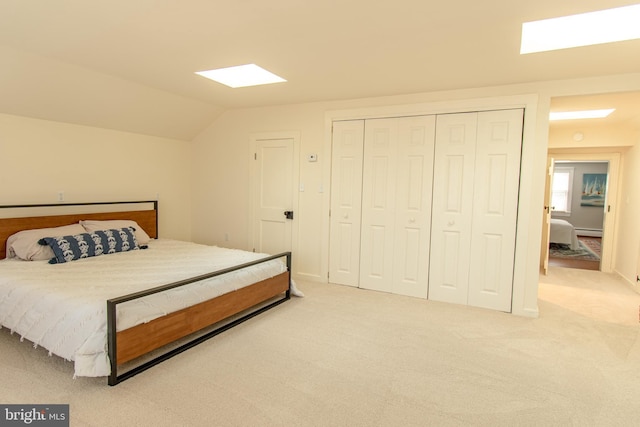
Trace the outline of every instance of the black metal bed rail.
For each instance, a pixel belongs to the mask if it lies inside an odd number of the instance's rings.
[[[279,254],[273,255],[246,263],[164,285],[107,300],[107,333],[108,355],[110,362],[111,370],[108,380],[108,385],[113,386],[170,358],[256,316],[290,299],[291,285],[291,252],[284,252]],[[230,322],[210,331],[205,334],[162,354],[131,369],[118,376],[117,352],[116,307],[119,304],[187,285],[239,270],[286,256],[286,266],[289,273],[289,287],[284,296],[256,310],[250,312]]]

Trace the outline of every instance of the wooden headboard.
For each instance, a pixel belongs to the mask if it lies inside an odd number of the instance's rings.
[[[44,205],[22,205],[0,206],[0,208],[23,209],[36,209],[46,207],[62,207],[66,209],[75,207],[104,205],[107,211],[109,205],[118,205],[153,204],[153,209],[147,209],[123,211],[56,215],[48,215],[8,218],[0,218],[0,259],[4,259],[6,255],[6,240],[13,234],[19,231],[31,229],[55,227],[78,223],[81,220],[120,220],[124,219],[136,221],[148,234],[152,238],[158,238],[158,201],[136,201],[132,202],[113,202],[48,204]]]

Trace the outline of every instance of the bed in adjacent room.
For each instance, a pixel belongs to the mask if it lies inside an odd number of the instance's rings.
[[[75,376],[106,376],[113,385],[288,299],[290,295],[290,253],[269,255],[166,239],[157,239],[157,202],[135,202],[154,204],[151,210],[10,218],[0,219],[0,258],[9,257],[0,261],[0,325],[56,355],[74,362]],[[173,341],[183,340],[201,329],[207,332],[120,374],[118,370]]]
[[[572,224],[565,220],[553,218],[552,217],[550,225],[550,243],[554,243],[566,245],[572,250],[576,250],[579,249],[579,242],[575,228]]]

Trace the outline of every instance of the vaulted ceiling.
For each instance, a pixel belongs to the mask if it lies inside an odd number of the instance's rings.
[[[582,0],[578,2],[503,0],[451,0],[444,2],[417,0],[378,1],[362,0],[326,0],[313,2],[296,0],[113,0],[100,2],[81,0],[2,0],[0,11],[0,112],[190,140],[227,109],[392,95],[640,72],[640,40],[528,55],[519,55],[520,31],[523,22],[626,5],[636,2],[621,0]],[[253,62],[287,79],[288,83],[233,89],[202,78],[193,72]]]

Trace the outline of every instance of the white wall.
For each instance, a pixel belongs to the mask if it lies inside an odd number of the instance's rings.
[[[54,203],[58,202],[58,193],[62,191],[66,202],[116,201],[123,200],[154,200],[159,193],[159,229],[161,237],[189,240],[191,235],[190,213],[191,209],[190,184],[190,146],[189,142],[64,123],[0,114],[0,205]]]
[[[420,100],[415,97],[397,97],[392,104],[388,98],[384,104],[378,99],[353,102],[317,103],[230,111],[222,115],[209,128],[193,141],[193,196],[194,200],[193,221],[193,241],[248,249],[249,235],[248,219],[250,202],[249,163],[252,158],[249,148],[250,134],[264,132],[295,131],[301,134],[300,161],[300,183],[304,183],[305,191],[299,193],[298,224],[295,245],[298,249],[294,256],[293,275],[319,281],[326,281],[327,268],[329,184],[330,174],[330,123],[332,118],[346,118],[350,115],[405,114],[472,110],[481,106],[490,107],[495,100],[478,99],[470,101],[429,101],[429,97],[423,97],[424,103],[398,104],[401,100]],[[532,197],[534,175],[543,173],[543,168],[534,168],[535,159],[544,163],[546,156],[546,132],[540,145],[535,144],[536,106],[530,103],[529,122],[525,127],[530,142],[524,152],[528,156],[523,169],[527,203]],[[524,283],[514,297],[521,300],[517,305],[520,314],[537,315],[537,256],[539,244],[536,240],[534,266],[528,266],[524,260],[518,268],[520,281],[527,274],[536,289],[526,291]],[[499,101],[510,105],[523,106],[522,99],[515,101],[508,97]],[[529,249],[524,242],[520,249],[521,259],[526,260]],[[306,161],[308,154],[318,154],[319,161],[312,163]],[[521,232],[524,237],[528,234],[524,231],[537,226],[525,223]],[[529,215],[525,209],[520,217],[525,218]],[[224,240],[225,233],[229,235],[229,241]]]
[[[250,205],[249,154],[250,134],[263,132],[294,131],[301,135],[300,160],[300,182],[305,184],[305,192],[300,193],[295,240],[298,250],[294,257],[293,274],[322,282],[326,281],[328,246],[328,219],[330,164],[330,122],[332,118],[356,118],[385,111],[389,114],[412,114],[426,111],[464,111],[466,106],[478,104],[478,99],[489,98],[531,96],[537,98],[537,105],[531,103],[527,115],[530,121],[525,127],[527,145],[523,153],[522,184],[524,197],[520,200],[516,269],[518,288],[514,290],[514,312],[526,315],[537,315],[537,290],[544,183],[548,135],[548,114],[551,97],[640,89],[640,74],[487,88],[353,100],[267,107],[229,111],[222,115],[204,132],[193,140],[193,241],[248,249],[249,235],[248,219]],[[318,163],[306,162],[307,154],[319,154]],[[223,240],[226,232],[230,241]],[[324,193],[317,191],[322,185]]]
[[[612,127],[606,126],[597,126],[585,127],[577,123],[572,126],[552,127],[549,133],[549,149],[575,149],[577,148],[586,149],[606,147],[629,147],[634,145],[635,141],[635,132],[627,127],[623,126],[616,126]],[[573,139],[574,135],[579,132],[583,135],[583,139],[578,142]]]
[[[256,133],[301,130],[300,153],[300,182],[305,184],[305,191],[299,193],[299,205],[296,210],[294,231],[299,242],[293,268],[299,275],[319,278],[321,270],[322,210],[323,193],[318,192],[323,182],[323,171],[324,115],[326,108],[322,103],[230,111],[222,115],[204,132],[193,141],[193,222],[194,226],[193,241],[250,250],[249,220],[250,202],[250,162],[253,158],[249,148],[251,135]],[[319,162],[311,163],[306,161],[307,154],[318,154]],[[225,232],[230,240],[225,241]]]
[[[0,114],[0,204],[56,202],[58,191],[63,191],[68,202],[101,200],[152,199],[160,193],[160,236],[248,249],[250,192],[249,173],[249,146],[252,133],[296,131],[300,134],[300,182],[305,184],[305,191],[300,193],[295,238],[294,274],[321,282],[326,281],[328,246],[328,221],[330,162],[330,117],[348,118],[348,114],[402,113],[461,111],[499,98],[528,96],[536,99],[537,105],[530,102],[525,125],[525,147],[523,159],[516,266],[517,286],[514,290],[514,313],[537,315],[537,283],[545,168],[548,134],[547,116],[551,97],[640,89],[640,74],[588,79],[354,100],[279,106],[227,111],[191,142]],[[637,260],[638,238],[618,248],[618,253],[630,252]],[[630,215],[620,221],[630,229],[634,227],[640,208],[629,208]],[[634,153],[625,164],[625,170],[638,170],[640,163],[638,152]],[[623,187],[636,189],[637,176],[625,176]],[[637,262],[619,262],[626,278]],[[306,162],[307,154],[318,154],[318,163]],[[226,232],[230,241],[223,240]]]
[[[607,153],[620,154],[622,166],[619,172],[619,186],[617,194],[618,205],[613,207],[616,217],[616,224],[614,234],[612,269],[635,287],[639,267],[638,263],[640,247],[640,200],[637,189],[640,185],[640,136],[638,131],[625,126],[605,127],[600,126],[584,128],[577,125],[573,127],[564,127],[557,129],[551,129],[549,139],[549,151],[554,156],[561,153],[566,157],[578,154],[591,155],[595,158],[601,158],[598,154]],[[579,131],[584,134],[584,140],[578,145],[573,139],[573,135]]]
[[[636,135],[636,144],[625,153],[623,159],[622,183],[623,191],[621,195],[618,225],[618,236],[616,247],[616,254],[615,270],[638,290],[636,278],[640,271],[640,232],[640,191],[637,190],[640,186],[640,135]]]

